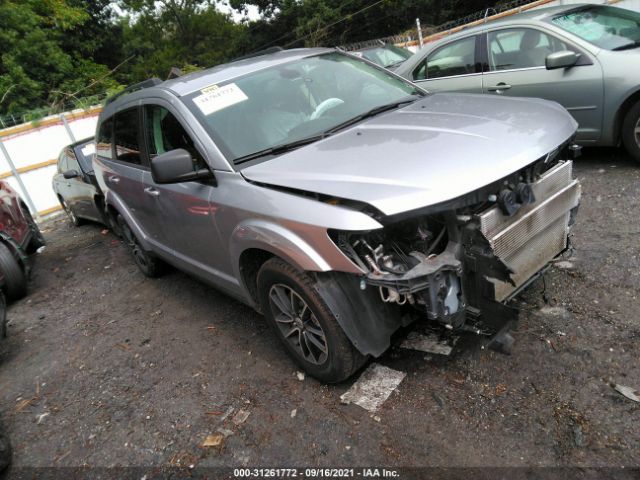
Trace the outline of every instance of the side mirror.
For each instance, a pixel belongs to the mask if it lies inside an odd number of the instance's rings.
[[[190,153],[183,149],[175,149],[157,156],[151,160],[151,171],[154,182],[158,184],[167,184],[208,179],[213,178],[212,172],[207,169],[201,169],[194,172],[194,162]]]
[[[573,67],[578,61],[579,57],[575,52],[566,50],[549,54],[545,60],[546,69],[548,70]]]
[[[69,170],[64,172],[63,171],[63,176],[65,179],[69,179],[76,178],[80,176],[79,172],[76,170]]]

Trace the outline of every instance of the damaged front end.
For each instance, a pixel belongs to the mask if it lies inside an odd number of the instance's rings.
[[[504,179],[455,200],[398,216],[378,219],[386,226],[382,229],[369,232],[329,232],[335,243],[364,273],[360,280],[360,294],[375,292],[377,305],[396,308],[404,325],[411,319],[424,319],[439,324],[449,330],[468,330],[493,337],[495,346],[509,344],[509,336],[504,334],[517,322],[517,311],[506,303],[545,270],[551,261],[568,247],[568,236],[580,199],[580,183],[572,176],[572,161],[559,160],[563,152],[557,151]]]

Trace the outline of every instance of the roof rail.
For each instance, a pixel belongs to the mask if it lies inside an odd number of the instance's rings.
[[[279,46],[275,46],[273,47],[269,47],[269,48],[254,52],[237,58],[235,58],[230,62],[233,62],[246,59],[270,54],[279,52],[285,50],[281,47]]]
[[[106,105],[110,104],[118,98],[129,93],[158,85],[158,84],[162,83],[162,80],[156,77],[154,77],[127,87],[123,90],[112,96],[106,99],[105,104]]]

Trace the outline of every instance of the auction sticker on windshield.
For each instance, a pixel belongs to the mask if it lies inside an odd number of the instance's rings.
[[[200,90],[201,94],[193,99],[194,103],[205,116],[215,112],[249,99],[245,94],[234,82],[221,87],[213,85]]]

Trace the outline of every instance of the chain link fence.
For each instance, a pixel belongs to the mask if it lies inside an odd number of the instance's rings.
[[[421,28],[423,37],[448,31],[473,22],[481,21],[510,10],[515,10],[514,14],[522,7],[536,2],[538,0],[511,0],[511,1],[500,3],[495,6],[485,10],[475,12],[464,17],[435,26],[423,25]],[[413,43],[418,41],[419,37],[417,28],[412,28],[399,35],[390,36],[346,45],[339,47],[346,51],[353,51],[384,44],[391,44],[400,45]]]
[[[45,117],[67,111],[82,109],[87,109],[93,106],[102,104],[109,94],[106,92],[96,95],[80,98],[65,102],[59,103],[54,106],[40,108],[31,110],[21,113],[14,114],[0,115],[0,129],[8,128],[13,126],[31,122],[37,122]]]

